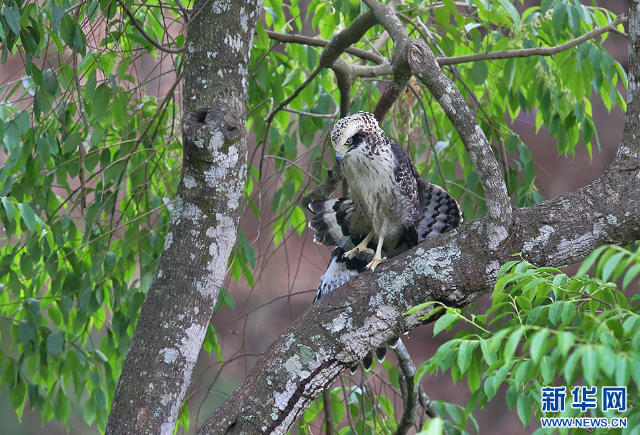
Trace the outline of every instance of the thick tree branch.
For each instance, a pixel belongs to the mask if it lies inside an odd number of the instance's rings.
[[[388,85],[373,111],[375,117],[381,124],[393,104],[405,89],[412,74],[407,59],[407,51],[410,41],[407,31],[396,15],[393,3],[391,5],[383,4],[376,0],[365,0],[365,4],[370,8],[378,22],[382,25],[389,34],[394,44],[394,53],[392,61],[394,79],[392,84]]]
[[[357,18],[346,28],[336,35],[329,45],[327,45],[320,58],[320,64],[325,68],[330,68],[337,59],[352,45],[360,41],[366,32],[377,23],[373,13],[369,11],[357,17]]]
[[[298,96],[311,82],[320,72],[324,68],[332,68],[334,64],[343,53],[352,45],[359,41],[369,29],[376,24],[374,15],[370,11],[358,17],[346,28],[336,35],[332,41],[326,46],[321,55],[319,65],[299,87],[295,90],[293,94],[277,105],[267,116],[265,122],[269,127],[275,115]]]
[[[354,80],[352,74],[352,70],[348,64],[342,59],[338,59],[333,63],[332,69],[335,73],[337,85],[340,93],[340,118],[349,116],[351,104],[350,97],[351,99],[351,91]]]
[[[409,49],[408,60],[413,72],[427,87],[440,104],[457,131],[462,140],[475,168],[484,190],[488,216],[490,220],[488,227],[490,248],[495,249],[507,237],[507,226],[511,223],[512,209],[506,186],[497,161],[488,140],[469,109],[463,97],[452,81],[446,76],[436,61],[433,53],[425,41],[413,40]]]

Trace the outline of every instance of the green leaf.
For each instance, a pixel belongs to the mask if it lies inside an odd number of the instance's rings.
[[[65,9],[60,6],[57,2],[53,2],[52,7],[51,20],[52,28],[55,33],[59,32],[61,24],[65,11]]]
[[[584,260],[577,273],[576,276],[580,276],[586,274],[597,259],[604,250],[608,249],[608,246],[601,246],[596,249]]]
[[[102,363],[106,363],[108,362],[108,358],[99,350],[98,351],[97,349],[93,351],[95,357],[97,361]]]
[[[59,84],[56,75],[51,69],[46,69],[43,74],[43,88],[49,95],[54,96],[56,95],[59,89]]]
[[[27,344],[34,336],[36,332],[36,328],[34,324],[28,321],[22,320],[18,327],[18,334],[20,341],[23,345]]]
[[[54,324],[58,326],[61,324],[62,318],[62,314],[58,307],[54,305],[52,305],[48,310],[48,314],[51,320]]]
[[[477,61],[473,63],[472,70],[472,78],[474,83],[478,86],[480,86],[484,84],[487,78],[488,70],[487,66],[485,61]]]
[[[83,418],[88,425],[92,425],[96,418],[96,400],[92,397],[87,400],[87,401],[83,407]]]
[[[554,2],[556,0],[542,0],[541,3],[541,8],[540,12],[543,16],[544,15]]]
[[[16,35],[20,34],[21,29],[20,22],[20,13],[9,7],[3,5],[2,10],[3,14],[12,32],[16,34]]]
[[[425,423],[424,427],[421,431],[416,433],[416,435],[442,435],[444,432],[444,425],[443,420],[439,417],[435,417],[437,418],[430,419]]]
[[[18,206],[23,220],[30,232],[35,232],[35,225],[36,217],[31,207],[27,204],[20,203]]]
[[[62,350],[64,343],[64,333],[60,332],[48,335],[47,342],[47,349],[50,354],[55,356],[57,354]]]
[[[596,381],[597,369],[597,355],[594,349],[589,347],[585,349],[582,355],[583,373],[586,380],[589,385],[595,385]]]
[[[470,364],[473,353],[478,344],[478,341],[469,341],[465,340],[460,343],[457,358],[457,362],[461,373],[465,372]]]
[[[9,402],[12,407],[16,410],[22,407],[24,403],[26,398],[27,389],[27,385],[20,377],[16,384],[9,392]]]
[[[524,332],[524,328],[518,328],[511,333],[506,345],[504,349],[504,357],[506,362],[510,361],[513,357],[518,346],[520,342],[521,337]]]
[[[67,421],[70,415],[71,411],[71,407],[69,399],[62,389],[60,388],[57,393],[56,402],[56,417],[61,421]]]
[[[529,394],[526,393],[519,396],[517,400],[517,412],[520,419],[524,426],[526,426],[531,418],[532,410],[532,400]]]
[[[13,219],[15,208],[13,204],[8,198],[2,197],[0,200],[2,203],[6,213],[9,221],[12,221]]]
[[[602,280],[608,281],[611,276],[620,263],[626,256],[624,252],[618,252],[610,257],[605,264],[602,271]]]
[[[561,31],[566,15],[567,11],[566,9],[567,5],[563,1],[559,1],[554,5],[552,17],[552,22],[553,28],[557,31]]]
[[[498,0],[501,6],[506,9],[507,13],[508,12],[512,19],[515,25],[516,29],[520,26],[521,22],[520,15],[517,10],[512,3],[508,0]]]
[[[640,272],[640,264],[636,264],[627,270],[627,271],[623,280],[623,290],[627,290],[626,289],[633,280]]]
[[[74,48],[74,40],[76,31],[77,23],[68,13],[64,13],[64,15],[60,27],[60,35],[65,43],[71,48]]]
[[[540,331],[536,333],[531,341],[530,349],[530,353],[533,361],[536,363],[539,361],[546,351],[547,347],[547,339],[549,335],[549,331],[545,329]]]
[[[298,206],[294,206],[291,217],[291,221],[292,225],[299,235],[305,230],[306,226],[306,220],[303,209]]]
[[[434,336],[446,328],[454,322],[459,320],[459,315],[451,313],[447,313],[441,317],[437,320],[434,326]]]
[[[413,307],[403,314],[405,315],[409,315],[417,313],[417,312],[422,310],[427,307],[438,303],[437,301],[430,301],[423,303]]]

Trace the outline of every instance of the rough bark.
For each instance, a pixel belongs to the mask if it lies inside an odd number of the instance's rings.
[[[421,80],[438,101],[452,123],[462,140],[480,180],[484,192],[487,209],[487,216],[490,221],[487,226],[489,243],[496,247],[507,234],[506,228],[511,222],[512,208],[504,179],[499,167],[498,162],[486,137],[467,105],[462,95],[453,82],[446,76],[437,62],[433,53],[425,41],[413,40],[408,46],[408,61],[414,74]]]
[[[431,309],[406,317],[402,313],[412,307],[428,300],[437,300],[456,307],[464,306],[493,289],[499,267],[517,253],[538,266],[560,266],[581,261],[596,247],[610,243],[624,245],[640,238],[640,147],[636,138],[640,136],[640,102],[638,94],[640,39],[640,0],[630,1],[630,63],[628,109],[623,137],[615,159],[602,177],[584,188],[524,209],[513,209],[503,238],[492,240],[486,230],[495,218],[490,216],[465,224],[457,230],[434,239],[426,240],[414,249],[379,266],[375,273],[361,274],[314,304],[271,345],[244,381],[211,416],[200,430],[200,434],[240,434],[267,433],[284,434],[306,407],[347,368],[355,364],[371,349],[419,325],[419,317]],[[369,0],[367,4],[373,9],[378,5]]]
[[[235,241],[246,172],[247,146],[245,121],[248,79],[248,63],[253,35],[262,5],[260,1],[203,2],[196,1],[188,32],[185,56],[183,99],[183,167],[165,247],[148,294],[144,303],[116,391],[106,430],[106,434],[172,434],[226,271],[228,258]]]

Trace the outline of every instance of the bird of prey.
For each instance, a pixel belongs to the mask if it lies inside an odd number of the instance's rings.
[[[458,202],[439,186],[427,183],[421,178],[410,158],[398,144],[387,137],[372,114],[367,112],[359,112],[336,122],[331,134],[332,143],[336,153],[336,158],[349,185],[352,198],[333,198],[313,202],[308,206],[315,215],[308,224],[316,233],[314,241],[329,246],[335,246],[329,265],[321,281],[314,302],[329,292],[341,286],[354,276],[367,270],[374,271],[377,265],[396,255],[406,251],[428,237],[440,235],[457,227],[463,220]],[[365,369],[369,369],[373,361],[371,351],[363,361]],[[386,354],[386,346],[375,350],[379,360],[383,360]],[[396,338],[390,345],[398,343]]]

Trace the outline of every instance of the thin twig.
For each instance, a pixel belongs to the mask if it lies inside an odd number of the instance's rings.
[[[68,8],[65,12],[68,13],[74,12],[77,8],[78,9],[88,2],[90,0],[82,0],[82,1]]]
[[[422,385],[418,384],[416,389],[414,380],[416,372],[416,368],[402,340],[399,341],[394,351],[398,360],[401,372],[404,374],[407,385],[407,395],[416,394],[418,403],[420,404],[430,418],[435,418],[439,416],[433,407],[429,398],[424,391]],[[407,414],[407,402],[414,399],[408,399],[405,403],[405,414]],[[410,424],[412,424],[415,417],[415,409],[414,411],[413,417]],[[403,420],[406,415],[403,414]],[[398,430],[400,430],[400,424]]]
[[[318,182],[318,178],[311,174],[306,170],[302,167],[294,162],[286,158],[274,155],[264,155],[264,158],[271,158],[280,160],[285,162],[292,166],[296,167],[305,173],[308,177],[312,178]]]
[[[398,425],[395,435],[406,435],[409,430],[414,423],[418,406],[418,389],[416,388],[415,381],[416,368],[412,361],[408,352],[401,339],[395,348],[395,352],[398,359],[400,369],[406,384],[406,392],[403,396],[404,404],[404,411]]]
[[[79,175],[81,187],[81,210],[85,210],[87,206],[86,200],[85,163],[85,159],[86,153],[89,149],[93,131],[87,117],[84,102],[82,95],[82,90],[78,70],[77,57],[78,53],[74,47],[72,51],[73,65],[73,73],[78,100],[78,104],[81,117],[87,131],[85,140],[80,144],[78,149],[79,161]],[[75,11],[76,21],[79,15],[80,6]]]
[[[149,35],[146,32],[143,27],[135,17],[134,15],[127,6],[122,0],[116,0],[123,9],[130,19],[133,25],[135,26],[145,39],[146,39],[155,47],[163,52],[176,54],[184,51],[186,47],[174,48],[164,46],[159,43]]]
[[[271,123],[275,115],[298,96],[311,82],[322,70],[324,68],[319,64],[311,73],[307,78],[291,95],[281,102],[267,115],[266,119],[266,123],[269,124]]]
[[[283,34],[267,30],[266,32],[270,39],[283,43],[293,43],[311,46],[321,47],[325,47],[329,45],[331,41],[294,34]],[[344,52],[373,62],[377,64],[382,64],[386,62],[385,58],[372,52],[367,51],[353,47],[348,47]]]
[[[282,110],[299,115],[304,116],[315,118],[320,118],[331,119],[335,118],[339,115],[339,111],[334,112],[336,113],[330,114],[319,114],[308,112],[287,108],[283,108]]]
[[[506,50],[451,57],[439,57],[435,60],[442,66],[485,60],[502,59],[533,56],[537,55],[542,56],[550,56],[575,47],[606,32],[615,31],[617,26],[628,21],[628,17],[623,15],[606,26],[599,27],[572,40],[556,46],[550,47],[538,47],[526,49]]]
[[[353,433],[356,434],[357,432],[353,424],[350,407],[349,399],[347,391],[344,380],[344,376],[341,376],[340,379],[344,398],[345,406],[346,409],[345,412],[347,414],[349,425]]]
[[[325,418],[325,435],[333,435],[334,431],[334,423],[330,389],[326,389],[323,393],[323,403]]]

